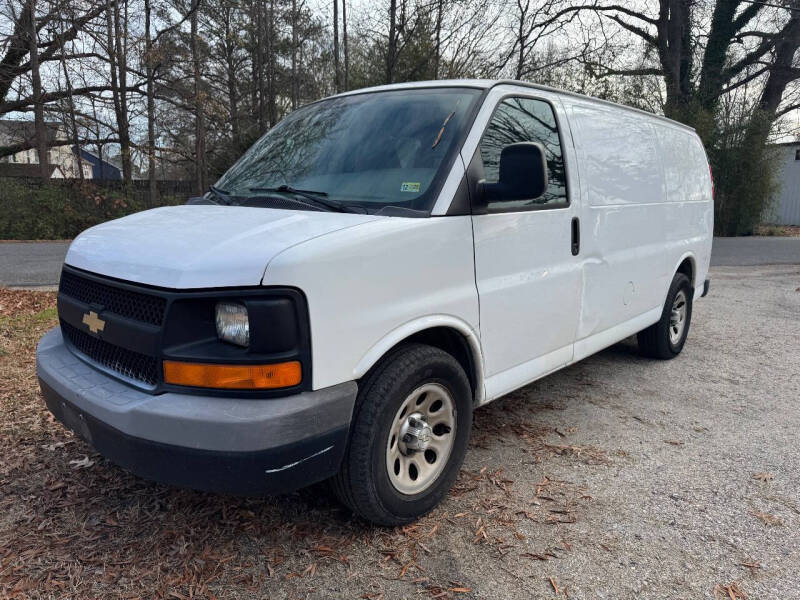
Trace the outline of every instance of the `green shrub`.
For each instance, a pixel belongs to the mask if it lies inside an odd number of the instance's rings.
[[[778,188],[777,173],[778,162],[774,148],[767,145],[770,123],[764,116],[757,112],[741,127],[725,133],[709,151],[715,182],[715,234],[725,236],[751,235],[769,210]]]
[[[694,127],[704,143],[712,169],[715,183],[715,197],[714,234],[724,236],[751,235],[769,209],[777,189],[777,162],[774,150],[767,143],[772,123],[771,117],[756,110],[733,110],[719,106],[712,110],[704,108],[695,103],[674,109],[668,116]]]
[[[71,181],[43,182],[21,179],[5,178],[0,180],[0,239],[70,239],[91,226],[153,207],[148,203],[128,197],[120,191],[109,190],[90,182]],[[183,200],[172,195],[159,200],[160,205],[180,204]]]

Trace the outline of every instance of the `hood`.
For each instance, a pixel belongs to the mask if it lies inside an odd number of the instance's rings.
[[[245,286],[259,285],[269,261],[285,249],[331,232],[356,226],[380,218],[371,215],[211,205],[185,205],[153,209],[95,226],[80,234],[70,246],[65,261],[70,266],[128,281],[175,289]]]

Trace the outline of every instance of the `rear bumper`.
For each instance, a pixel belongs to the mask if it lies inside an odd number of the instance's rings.
[[[57,328],[43,336],[37,351],[37,371],[43,395],[50,411],[67,427],[88,441],[100,454],[136,474],[155,481],[214,492],[254,495],[287,492],[327,478],[338,470],[346,446],[357,384],[350,382],[322,390],[267,400],[196,396],[170,393],[151,395],[120,382],[86,364],[67,349]]]

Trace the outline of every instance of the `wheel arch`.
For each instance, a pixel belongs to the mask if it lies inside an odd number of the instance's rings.
[[[696,274],[697,270],[696,265],[696,258],[692,252],[686,252],[678,262],[677,265],[673,271],[673,278],[675,273],[683,273],[688,277],[693,291],[696,286]]]
[[[391,331],[370,348],[355,367],[353,374],[355,379],[360,379],[384,358],[401,345],[412,342],[424,343],[441,349],[455,357],[465,370],[473,391],[473,405],[478,406],[483,402],[484,394],[483,360],[479,337],[472,327],[461,319],[448,315],[432,315],[409,322]]]

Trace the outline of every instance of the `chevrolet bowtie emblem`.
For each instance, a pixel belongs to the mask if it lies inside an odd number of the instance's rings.
[[[97,312],[91,311],[83,315],[82,323],[88,326],[89,330],[93,333],[97,333],[104,330],[105,325],[105,321],[99,318]]]

